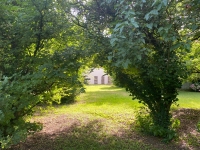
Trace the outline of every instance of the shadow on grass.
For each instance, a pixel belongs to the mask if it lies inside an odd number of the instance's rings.
[[[124,90],[126,89],[122,88],[112,85],[113,86],[104,87],[100,87],[101,90],[108,90],[108,91],[112,90],[115,91],[113,90],[120,91],[126,91]]]
[[[141,142],[132,139],[126,138],[124,133],[119,135],[116,134],[110,135],[103,132],[103,123],[99,120],[93,120],[84,125],[80,125],[79,123],[75,123],[70,126],[70,127],[65,128],[62,130],[55,133],[48,134],[46,133],[38,133],[34,135],[29,137],[25,142],[13,147],[8,150],[113,150],[117,149],[130,150],[130,149],[135,150],[148,150],[153,149],[150,147]]]
[[[179,137],[182,139],[182,143],[188,145],[188,147],[194,146],[200,148],[200,132],[197,131],[197,124],[200,120],[200,109],[180,109],[173,112],[173,114],[174,118],[176,118],[180,120],[180,128],[178,130]]]
[[[186,134],[187,133],[192,132],[196,126],[198,122],[199,120],[200,122],[200,109],[187,109],[183,108],[181,109],[180,109],[173,111],[173,116],[178,119],[180,120],[181,124],[180,129],[181,131],[184,130]]]
[[[48,120],[45,124],[49,127],[44,126],[46,129],[34,135],[29,137],[25,142],[11,148],[10,150],[122,150],[162,150],[187,150],[191,149],[194,150],[198,150],[199,146],[198,140],[198,136],[196,137],[189,132],[195,129],[194,125],[188,123],[195,123],[188,121],[192,118],[197,121],[200,113],[199,109],[196,113],[196,110],[180,110],[174,113],[179,115],[175,116],[181,120],[186,117],[185,124],[182,124],[178,134],[186,134],[191,137],[186,137],[187,140],[183,139],[182,142],[177,143],[175,142],[168,144],[163,143],[161,139],[154,137],[145,135],[138,133],[133,130],[125,128],[122,128],[114,132],[108,133],[105,129],[103,120],[99,119],[93,120],[88,120],[85,122],[81,122],[80,120],[71,118],[65,119],[63,118],[67,116],[59,116],[59,119],[54,120],[54,123]],[[190,146],[193,145],[193,147]]]

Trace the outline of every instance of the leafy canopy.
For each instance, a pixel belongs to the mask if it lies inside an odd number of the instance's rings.
[[[64,8],[69,7],[65,1],[48,0],[42,1],[38,0],[14,1],[3,1],[0,2],[1,12],[0,17],[2,21],[0,23],[0,72],[1,76],[0,87],[0,148],[6,148],[13,144],[16,144],[25,139],[29,135],[41,129],[41,125],[37,123],[33,123],[26,119],[28,115],[33,115],[34,107],[46,103],[51,103],[55,101],[59,103],[62,97],[75,96],[84,89],[80,79],[80,74],[79,70],[85,62],[84,56],[85,54],[83,50],[85,49],[82,43],[78,39],[83,38],[83,30],[71,23],[68,15]]]
[[[74,18],[84,18],[83,20],[79,19],[76,23],[86,29],[90,34],[92,41],[96,42],[98,46],[96,49],[95,62],[106,68],[108,72],[112,75],[117,85],[124,87],[130,92],[134,99],[136,98],[150,109],[150,115],[152,119],[152,123],[153,127],[149,129],[152,134],[170,139],[172,139],[174,135],[171,129],[171,114],[169,113],[171,105],[178,101],[177,96],[178,92],[177,89],[181,87],[183,79],[187,77],[187,72],[185,63],[182,58],[191,50],[192,37],[198,33],[198,27],[194,22],[198,20],[195,14],[198,10],[195,4],[199,1],[195,1],[191,3],[189,1],[153,0],[136,0],[132,1],[126,0],[106,0],[102,1],[98,0],[97,1],[77,2],[75,6],[77,10],[77,14]],[[187,7],[188,4],[191,5],[192,9]],[[155,133],[156,130],[160,131]]]

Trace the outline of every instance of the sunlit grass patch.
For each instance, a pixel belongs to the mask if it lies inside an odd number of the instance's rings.
[[[180,91],[178,97],[179,99],[178,103],[180,106],[180,108],[189,108],[200,109],[200,92],[196,92],[184,91]]]

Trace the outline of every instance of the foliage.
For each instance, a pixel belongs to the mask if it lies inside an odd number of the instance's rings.
[[[66,104],[74,102],[76,97],[80,94],[84,92],[84,89],[83,88],[79,88],[74,86],[73,88],[69,89],[66,91],[65,90],[65,95],[60,99],[60,103],[62,104]]]
[[[16,144],[22,140],[25,140],[27,135],[32,133],[41,129],[41,125],[34,123],[27,122],[23,117],[32,113],[32,109],[30,109],[36,105],[34,104],[37,104],[39,100],[38,96],[35,96],[33,92],[32,95],[28,89],[32,86],[31,82],[27,85],[22,83],[22,85],[20,81],[12,81],[12,84],[8,83],[11,81],[6,77],[5,78],[1,83],[1,90],[0,95],[1,93],[0,110],[0,125],[1,123],[0,130],[0,138],[1,148],[4,148],[12,144]]]
[[[200,83],[197,82],[192,84],[191,83],[190,87],[193,91],[200,92]]]
[[[187,1],[170,1],[166,0],[162,1],[153,1],[140,0],[128,1],[124,0],[120,1],[112,0],[105,0],[103,1],[90,1],[86,4],[81,2],[77,4],[78,16],[86,18],[82,23],[90,34],[93,30],[96,34],[91,34],[93,41],[99,44],[94,61],[106,68],[113,77],[116,83],[130,92],[134,99],[138,99],[150,109],[150,117],[152,118],[154,126],[161,128],[167,132],[171,127],[171,115],[169,112],[172,104],[178,101],[177,96],[178,94],[177,89],[181,87],[183,79],[187,78],[187,71],[183,56],[188,53],[191,47],[191,36],[198,27],[194,26],[191,18],[193,13],[184,8]]]
[[[190,24],[188,23],[188,26],[191,26],[189,31],[190,37],[192,41],[192,43],[191,52],[186,55],[185,56],[185,60],[187,64],[187,67],[190,73],[189,78],[188,76],[187,81],[191,82],[192,83],[198,83],[200,79],[200,59],[199,55],[200,51],[200,27],[199,16],[200,10],[199,12],[200,1],[196,0],[192,0],[194,1],[187,1],[184,3],[186,7],[186,11],[185,12],[188,16],[188,20],[190,23]],[[188,33],[188,30],[187,31]]]
[[[190,51],[192,42],[199,31],[198,12],[199,1],[188,2],[187,0],[183,1],[145,1],[134,0],[136,1],[126,1],[107,0],[103,1],[88,1],[88,3],[78,3],[76,8],[78,11],[77,15],[81,18],[85,18],[83,22],[79,22],[76,24],[82,25],[90,34],[95,44],[97,43],[98,47],[94,61],[107,69],[109,73],[113,76],[117,85],[124,87],[130,92],[134,99],[138,99],[150,109],[150,116],[153,120],[154,126],[158,126],[167,130],[171,128],[172,124],[171,119],[170,108],[172,104],[178,102],[177,96],[178,94],[177,89],[181,87],[182,82],[187,76],[188,71],[185,63],[183,59],[186,54]]]
[[[176,131],[180,126],[180,121],[178,120],[171,120],[172,125],[171,128],[167,129],[167,130],[164,128],[160,126],[154,125],[154,123],[151,116],[149,115],[151,114],[150,112],[147,108],[143,107],[142,106],[136,115],[136,123],[135,125],[136,129],[139,129],[139,131],[155,136],[164,138],[165,143],[166,142],[170,142],[172,139],[177,138],[177,134]]]
[[[199,4],[198,0],[189,3],[188,0],[182,1],[154,1],[138,0],[130,1],[124,0],[120,1],[114,0],[79,1],[49,0],[13,0],[11,1],[1,0],[0,5],[0,72],[1,76],[0,91],[1,96],[0,103],[0,143],[2,148],[17,143],[31,133],[40,129],[40,125],[30,123],[25,118],[33,113],[33,108],[39,104],[62,100],[65,102],[68,98],[72,99],[76,96],[77,92],[82,91],[82,85],[79,71],[83,64],[91,65],[93,62],[107,69],[107,71],[113,75],[117,84],[127,89],[133,97],[138,99],[150,109],[150,116],[155,127],[163,128],[168,131],[171,125],[171,115],[169,112],[171,105],[177,101],[177,90],[181,85],[182,79],[186,77],[187,70],[183,61],[182,56],[188,53],[191,47],[191,41],[199,40],[199,23],[198,16]]]
[[[185,58],[184,58],[187,63],[186,62],[187,66],[187,67],[190,72],[189,77],[188,76],[187,81],[192,82],[190,83],[198,84],[198,83],[200,80],[200,54],[199,56],[200,52],[200,47],[199,40],[196,40],[192,45],[191,52],[186,55]],[[192,88],[195,92],[197,90],[193,88]],[[196,85],[191,85],[194,86]]]
[[[200,84],[199,86],[200,78],[200,56],[199,58],[200,51],[200,47],[199,40],[195,40],[192,45],[191,52],[186,55],[185,59],[187,63],[187,67],[190,72],[190,74],[188,78],[187,77],[187,81],[191,82],[190,88],[194,91],[199,91],[200,89]]]
[[[197,124],[197,131],[200,132],[200,120]]]
[[[166,144],[159,138],[155,138],[145,134],[138,133],[135,127],[135,114],[137,114],[138,110],[142,105],[137,102],[139,101],[132,101],[128,93],[122,88],[116,87],[112,85],[90,85],[86,87],[86,93],[82,94],[76,99],[77,103],[70,105],[59,106],[52,110],[52,108],[46,110],[47,112],[33,117],[33,120],[43,122],[45,123],[44,131],[52,131],[50,132],[44,132],[30,136],[27,141],[13,148],[15,150],[26,150],[28,146],[30,150],[43,149],[53,150],[66,148],[67,149],[94,149],[103,150],[107,149],[116,150],[122,149],[133,150],[131,149],[141,150],[145,149],[152,150],[158,150],[190,149],[199,149],[200,143],[199,144],[200,137],[200,133],[196,132],[196,125],[199,120],[200,112],[199,93],[184,91],[179,91],[179,99],[180,107],[173,108],[172,112],[181,123],[177,131],[178,138],[176,140]],[[175,120],[177,125],[180,123]]]
[[[33,114],[33,108],[39,104],[46,103],[50,104],[54,101],[60,103],[61,98],[70,94],[75,94],[74,91],[70,91],[70,89],[78,90],[82,91],[83,87],[79,77],[80,75],[79,69],[84,62],[82,58],[84,54],[81,42],[77,40],[83,32],[80,28],[75,27],[72,23],[68,21],[68,17],[63,7],[67,7],[65,1],[59,3],[59,2],[53,0],[39,1],[41,0],[11,1],[0,1],[1,12],[0,17],[2,21],[0,23],[0,73],[2,79],[0,83],[0,148],[6,148],[13,144],[18,144],[21,140],[25,140],[26,136],[41,129],[41,124],[33,123],[26,119],[29,116]]]

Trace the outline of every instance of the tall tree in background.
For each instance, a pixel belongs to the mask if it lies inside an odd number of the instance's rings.
[[[192,89],[199,92],[200,88],[200,17],[199,19],[200,13],[200,1],[196,0],[192,0],[194,1],[186,1],[185,6],[185,12],[188,16],[188,20],[187,21],[191,23],[186,26],[191,26],[191,29],[189,33],[191,37],[192,43],[191,52],[187,54],[185,58],[187,63],[188,69],[190,73],[190,74],[187,80],[188,81],[193,83],[191,86]]]

